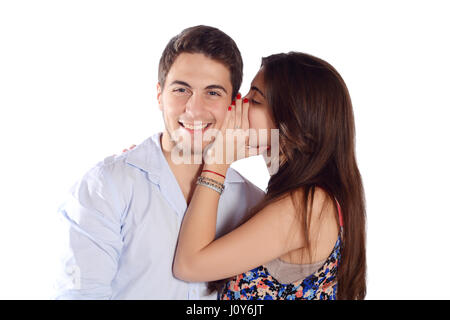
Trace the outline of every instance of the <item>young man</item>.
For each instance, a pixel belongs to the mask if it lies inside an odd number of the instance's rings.
[[[207,295],[205,283],[187,283],[174,278],[172,274],[172,264],[180,226],[202,168],[201,155],[208,142],[194,144],[194,136],[199,133],[220,128],[228,107],[237,94],[242,80],[242,58],[234,41],[220,30],[205,26],[198,26],[186,29],[169,41],[163,53],[159,64],[158,102],[165,124],[165,132],[155,134],[133,149],[121,155],[109,157],[95,166],[75,185],[67,202],[61,207],[59,212],[68,226],[68,255],[64,262],[63,276],[58,292],[58,299],[216,299],[216,294]],[[230,168],[226,175],[225,188],[219,203],[217,226],[217,237],[234,229],[244,218],[249,209],[261,200],[265,193]],[[182,162],[175,156],[192,144],[189,155]],[[180,133],[186,139],[179,141]]]

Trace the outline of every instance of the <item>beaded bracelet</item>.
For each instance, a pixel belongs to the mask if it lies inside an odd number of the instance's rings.
[[[220,194],[221,195],[224,189],[224,185],[217,181],[216,180],[201,176],[199,176],[197,180],[197,184],[202,185],[206,187],[208,187],[214,190]]]
[[[224,188],[224,184],[221,183],[211,178],[205,177],[203,176],[199,176],[199,179],[206,181],[212,182],[213,183],[221,187],[222,188]]]
[[[201,176],[199,176],[197,180],[198,181],[204,182],[208,184],[211,184],[221,189],[224,189],[225,185],[213,179],[207,177]]]

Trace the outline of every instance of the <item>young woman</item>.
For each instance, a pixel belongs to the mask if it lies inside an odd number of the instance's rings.
[[[252,82],[250,91],[243,100],[238,98],[229,109],[222,130],[224,152],[228,143],[251,151],[258,147],[258,152],[270,152],[270,136],[266,137],[269,144],[249,145],[249,138],[239,145],[225,134],[225,129],[234,130],[237,135],[250,129],[279,129],[279,169],[270,177],[265,198],[253,211],[252,217],[236,229],[220,238],[215,239],[217,206],[229,163],[214,163],[211,150],[218,150],[221,138],[216,140],[205,157],[205,164],[181,227],[173,269],[175,277],[188,281],[216,281],[219,299],[363,299],[366,293],[365,216],[364,192],[355,157],[355,134],[352,106],[347,87],[338,72],[327,62],[307,54],[291,52],[287,54],[278,54],[263,58],[261,68]],[[238,160],[239,156],[235,154],[233,160]]]

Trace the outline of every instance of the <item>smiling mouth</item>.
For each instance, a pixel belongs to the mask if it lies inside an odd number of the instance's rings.
[[[189,131],[203,130],[201,131],[203,131],[210,127],[212,123],[201,123],[201,122],[194,124],[184,123],[180,121],[177,122],[181,125],[181,126]]]

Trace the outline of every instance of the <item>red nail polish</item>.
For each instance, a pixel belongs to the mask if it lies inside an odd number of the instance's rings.
[[[246,103],[248,103],[250,101],[246,98],[244,98],[243,102]]]
[[[232,102],[233,107],[234,106],[236,105],[236,101],[234,99]]]
[[[241,95],[239,92],[236,97],[237,99],[241,99]]]
[[[230,105],[228,108],[228,111],[231,111],[232,109],[232,107]]]

